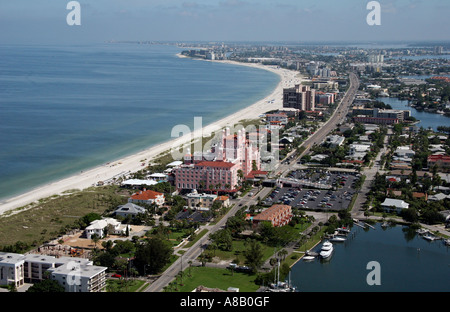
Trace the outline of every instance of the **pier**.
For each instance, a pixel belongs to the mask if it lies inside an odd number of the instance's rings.
[[[376,228],[373,226],[367,223],[357,219],[353,219],[354,223],[355,222],[354,224],[362,228],[370,227],[371,228],[375,230]]]

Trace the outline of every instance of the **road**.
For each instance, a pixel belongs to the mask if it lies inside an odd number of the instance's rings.
[[[295,163],[304,155],[316,144],[322,143],[326,137],[331,131],[335,129],[337,125],[345,120],[346,116],[359,88],[359,80],[356,74],[350,71],[349,76],[350,85],[346,93],[337,107],[334,112],[324,125],[320,128],[311,136],[300,145],[306,148],[304,150],[301,154],[297,155],[296,159],[291,161]],[[289,164],[285,163],[281,163],[278,168],[274,171],[274,175],[284,176],[293,167]]]
[[[247,195],[238,200],[225,216],[220,221],[213,225],[203,226],[200,230],[206,229],[209,231],[191,247],[180,257],[155,281],[144,290],[146,292],[159,292],[173,280],[178,274],[181,271],[188,267],[190,262],[195,260],[203,251],[209,242],[209,235],[224,227],[229,217],[234,216],[238,210],[245,206],[255,205],[259,196],[263,197],[268,194],[271,188],[263,188],[259,191],[257,187],[248,192],[254,194],[253,196]]]
[[[263,188],[261,191],[255,188],[250,192],[256,194],[252,196],[247,195],[240,199],[234,205],[226,215],[216,224],[212,226],[205,226],[208,232],[171,265],[163,274],[143,291],[148,292],[161,292],[171,281],[175,279],[179,272],[183,270],[200,255],[209,242],[209,235],[224,227],[229,217],[234,216],[237,211],[243,206],[249,206],[257,203],[257,197],[265,198],[271,188]],[[321,143],[331,130],[335,129],[336,125],[341,122],[346,115],[359,87],[359,81],[355,73],[349,73],[350,85],[346,93],[338,106],[328,121],[324,125],[302,144],[306,147],[303,153],[296,158],[299,158],[308,152],[311,146]],[[276,171],[285,174],[290,170],[291,166],[286,164],[281,164]]]

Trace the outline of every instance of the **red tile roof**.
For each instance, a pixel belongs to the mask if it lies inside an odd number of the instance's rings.
[[[132,195],[131,198],[135,200],[144,200],[155,199],[159,196],[163,195],[165,194],[157,192],[150,190],[146,190],[139,192]]]
[[[428,161],[434,162],[439,161],[446,162],[450,162],[450,156],[446,155],[431,155],[429,156],[428,157]]]
[[[235,166],[235,164],[230,162],[218,161],[204,161],[197,163],[196,166],[213,167],[230,168],[234,166]]]

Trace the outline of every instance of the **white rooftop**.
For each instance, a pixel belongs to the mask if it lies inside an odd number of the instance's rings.
[[[393,206],[397,208],[407,209],[409,206],[409,204],[402,200],[387,198],[386,198],[384,202],[380,205],[387,207],[391,207]]]

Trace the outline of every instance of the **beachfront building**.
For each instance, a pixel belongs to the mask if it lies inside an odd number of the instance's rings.
[[[109,234],[120,235],[124,234],[126,232],[126,228],[130,225],[123,225],[115,219],[111,218],[104,218],[104,219],[92,221],[89,226],[85,228],[85,235],[87,239],[91,239],[94,234],[101,238],[104,237],[106,230],[107,230]]]
[[[279,122],[284,125],[288,123],[288,115],[285,113],[274,113],[272,114],[266,114],[266,118],[267,122],[271,123],[272,122]]]
[[[187,155],[184,159],[184,164],[174,169],[175,183],[175,187],[179,190],[192,190],[194,189],[208,192],[211,191],[236,192],[239,187],[240,182],[244,180],[253,170],[260,170],[260,157],[259,150],[256,145],[253,145],[252,140],[247,139],[245,131],[241,130],[237,131],[237,134],[231,134],[228,128],[222,131],[220,140],[213,145],[209,153],[200,155]]]
[[[25,266],[25,262],[22,254],[0,252],[0,286],[14,285],[17,289],[18,288],[24,285],[25,275],[24,270]]]
[[[157,206],[161,206],[163,205],[165,201],[165,197],[163,193],[155,192],[157,191],[147,190],[144,188],[143,190],[135,193],[131,196],[128,200],[129,203],[142,204],[149,204],[147,205],[156,204]]]
[[[315,89],[311,89],[310,86],[300,84],[296,84],[294,88],[285,88],[283,91],[283,108],[293,108],[297,109],[301,111],[315,111]]]
[[[21,254],[0,252],[0,285],[15,285],[16,288],[23,286],[25,282],[34,283],[46,279],[48,274],[50,279],[58,281],[59,284],[64,287],[67,292],[73,291],[80,292],[91,292],[104,291],[106,284],[106,273],[107,267],[94,266],[92,260],[74,257],[60,257],[48,256],[37,254]]]
[[[260,213],[252,218],[253,224],[255,226],[261,222],[270,222],[274,227],[278,227],[283,226],[288,224],[292,218],[292,210],[291,206],[287,205],[276,204],[265,210]]]

